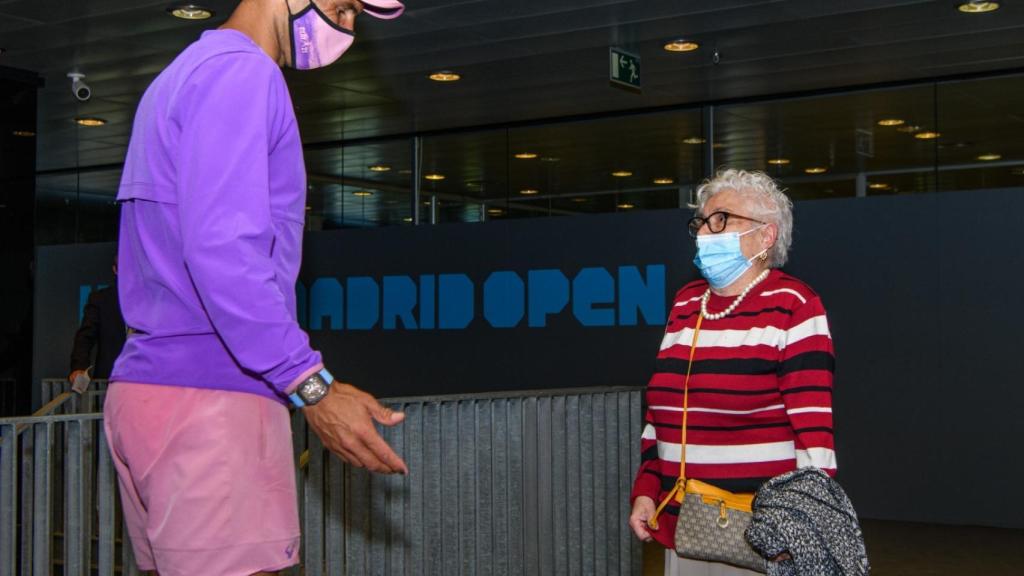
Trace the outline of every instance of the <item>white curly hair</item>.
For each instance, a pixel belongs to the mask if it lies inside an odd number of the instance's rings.
[[[710,198],[722,191],[733,190],[746,200],[750,210],[749,216],[776,226],[777,232],[776,242],[769,250],[768,266],[774,268],[782,267],[786,262],[792,241],[792,202],[773,178],[760,171],[748,171],[737,169],[722,169],[712,178],[702,183],[697,191],[698,213],[703,214],[704,206]]]

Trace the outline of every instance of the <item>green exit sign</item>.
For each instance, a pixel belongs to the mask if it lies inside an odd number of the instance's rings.
[[[641,60],[639,55],[618,48],[612,47],[610,50],[610,73],[609,77],[610,81],[613,85],[637,91],[641,91],[641,81],[640,68]]]

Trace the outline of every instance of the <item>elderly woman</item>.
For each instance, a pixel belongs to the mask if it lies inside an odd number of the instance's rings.
[[[687,399],[686,476],[732,492],[751,493],[771,477],[809,465],[833,474],[836,468],[833,440],[831,407],[834,358],[832,343],[822,301],[806,284],[778,269],[785,264],[792,237],[792,204],[772,179],[763,173],[729,169],[700,186],[698,211],[689,223],[689,233],[696,239],[697,255],[694,260],[704,279],[689,283],[677,293],[658,358],[658,368],[648,384],[646,424],[641,440],[642,462],[633,487],[630,526],[641,541],[655,540],[667,548],[665,575],[726,575],[755,573],[728,565],[679,558],[674,551],[674,537],[679,511],[678,503],[670,500],[658,517],[656,530],[648,522],[680,476],[681,430],[685,382],[697,322],[701,319],[693,357]]]

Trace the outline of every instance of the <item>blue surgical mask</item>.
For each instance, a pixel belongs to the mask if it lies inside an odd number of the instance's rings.
[[[767,250],[761,252],[749,260],[744,256],[741,249],[740,237],[759,229],[764,226],[760,226],[740,234],[735,232],[699,235],[696,240],[697,250],[694,262],[705,278],[713,288],[719,289],[730,285],[752,267],[752,260],[764,254]]]

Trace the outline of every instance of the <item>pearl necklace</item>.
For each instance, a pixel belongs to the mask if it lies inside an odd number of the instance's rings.
[[[709,287],[701,297],[701,312],[704,317],[709,320],[715,320],[723,318],[734,311],[754,287],[766,278],[770,271],[766,269],[748,284],[738,296],[726,309],[719,313],[711,314],[708,312],[707,305],[711,295],[711,288]]]

